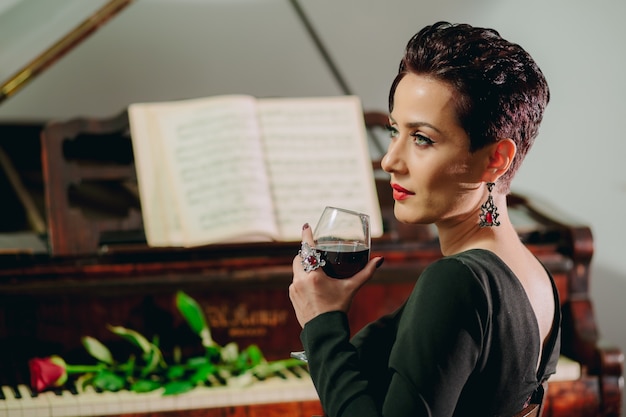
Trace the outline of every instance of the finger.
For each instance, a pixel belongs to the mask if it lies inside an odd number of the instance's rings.
[[[313,246],[313,241],[312,232],[309,224],[305,223],[302,227],[302,242],[306,242],[309,246]],[[302,257],[300,253],[293,259],[292,266],[294,272],[299,271],[304,269],[302,263]]]
[[[302,261],[302,257],[300,255],[296,255],[293,260],[292,267],[294,272],[299,271],[303,271]]]
[[[305,223],[302,228],[302,241],[305,242],[311,246],[313,246],[314,242],[313,237],[313,233],[311,228],[309,224]]]
[[[359,287],[372,278],[376,270],[381,266],[384,261],[384,257],[377,257],[370,259],[364,268],[360,271],[353,277],[355,282],[359,282]]]

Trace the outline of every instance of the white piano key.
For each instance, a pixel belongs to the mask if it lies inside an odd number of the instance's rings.
[[[150,393],[137,394],[137,393],[130,391],[123,391],[115,393],[115,394],[118,405],[120,410],[121,410],[120,414],[130,414],[135,413],[146,412],[149,408],[149,402],[152,397]]]
[[[45,391],[38,394],[35,400],[41,407],[41,411],[47,409],[48,411],[47,417],[58,417],[64,408],[62,403],[58,400],[56,400],[56,393],[49,391]],[[57,410],[53,409],[57,406]]]
[[[22,417],[48,417],[50,413],[49,403],[44,399],[43,400],[36,397],[32,397],[30,388],[25,385],[18,385],[18,389],[20,393],[22,398],[19,400],[21,404],[22,408]]]
[[[149,411],[153,412],[162,411],[171,411],[176,410],[175,405],[176,403],[175,396],[162,396],[162,390],[158,390],[149,394],[154,395],[151,401],[149,401]]]
[[[17,399],[9,387],[0,387],[8,400],[0,400],[0,417],[83,417],[171,411],[259,404],[316,400],[317,394],[308,374],[305,370],[302,377],[287,373],[285,378],[274,377],[244,385],[231,380],[231,385],[225,385],[209,387],[198,387],[187,393],[171,396],[162,396],[162,389],[147,393],[136,393],[127,391],[117,392],[96,392],[93,388],[88,386],[74,394],[65,390],[60,396],[52,392],[43,392],[32,398],[27,386],[19,386],[22,399]]]
[[[123,393],[106,391],[95,394],[99,396],[102,401],[99,403],[102,405],[106,415],[114,415],[123,413],[122,406],[119,400],[123,395]]]
[[[92,386],[88,386],[78,394],[79,400],[79,407],[81,411],[85,416],[104,415],[109,415],[109,409],[110,403],[115,401],[114,393],[106,392],[97,392]]]
[[[79,413],[80,409],[79,408],[77,399],[75,395],[70,392],[66,390],[62,390],[60,395],[51,391],[49,399],[50,403],[50,408],[52,412],[51,417],[82,417]]]
[[[79,413],[82,417],[87,417],[96,415],[93,410],[92,402],[93,400],[92,395],[97,394],[93,388],[89,387],[83,389],[78,387],[78,392],[76,396]]]
[[[2,396],[5,398],[0,399],[0,417],[8,417],[8,407],[6,398],[6,394],[4,392],[4,386],[0,386],[0,391],[2,391]]]
[[[119,401],[123,402],[125,412],[130,414],[140,412],[144,412],[149,409],[150,403],[155,397],[154,393],[150,392],[138,393],[130,391],[125,391],[122,395],[122,399]]]
[[[214,403],[213,399],[208,393],[208,388],[201,386],[196,388],[190,392],[185,395],[185,400],[189,409],[208,408],[213,407]]]
[[[198,387],[188,393],[180,396],[180,406],[184,409],[214,408],[221,406],[219,401],[216,400],[220,398],[226,400],[227,395],[223,387],[210,388],[204,387]]]
[[[142,410],[159,411],[164,411],[159,408],[159,402],[162,396],[163,389],[159,389],[157,390],[145,393],[127,392],[127,408],[130,410],[135,409],[141,404]]]
[[[191,409],[202,408],[206,408],[206,394],[201,386],[191,391],[180,396],[179,400],[179,405],[180,409]]]
[[[16,398],[12,388],[7,386],[2,386],[1,388],[3,392],[4,398],[6,399],[2,400],[4,407],[0,408],[0,412],[5,414],[0,414],[8,417],[12,417],[21,416],[21,408],[20,399]]]

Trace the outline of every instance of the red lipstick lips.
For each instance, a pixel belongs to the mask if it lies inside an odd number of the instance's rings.
[[[398,185],[399,184],[392,183],[391,186],[393,190],[393,196],[394,200],[399,201],[406,199],[415,194],[415,193],[409,191]]]

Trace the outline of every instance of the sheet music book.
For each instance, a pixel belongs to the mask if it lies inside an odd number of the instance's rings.
[[[337,206],[369,214],[371,218],[371,232],[374,237],[382,235],[382,223],[360,100],[354,96],[311,98],[257,98],[245,95],[227,95],[177,101],[133,104],[129,106],[130,125],[146,238],[150,246],[195,246],[216,243],[264,241],[300,241],[302,224],[308,222],[313,228],[326,205]]]

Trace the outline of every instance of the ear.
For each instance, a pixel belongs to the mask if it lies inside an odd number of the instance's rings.
[[[488,182],[493,182],[508,170],[516,154],[516,144],[511,138],[504,138],[488,146],[488,162],[483,174],[483,181]]]

